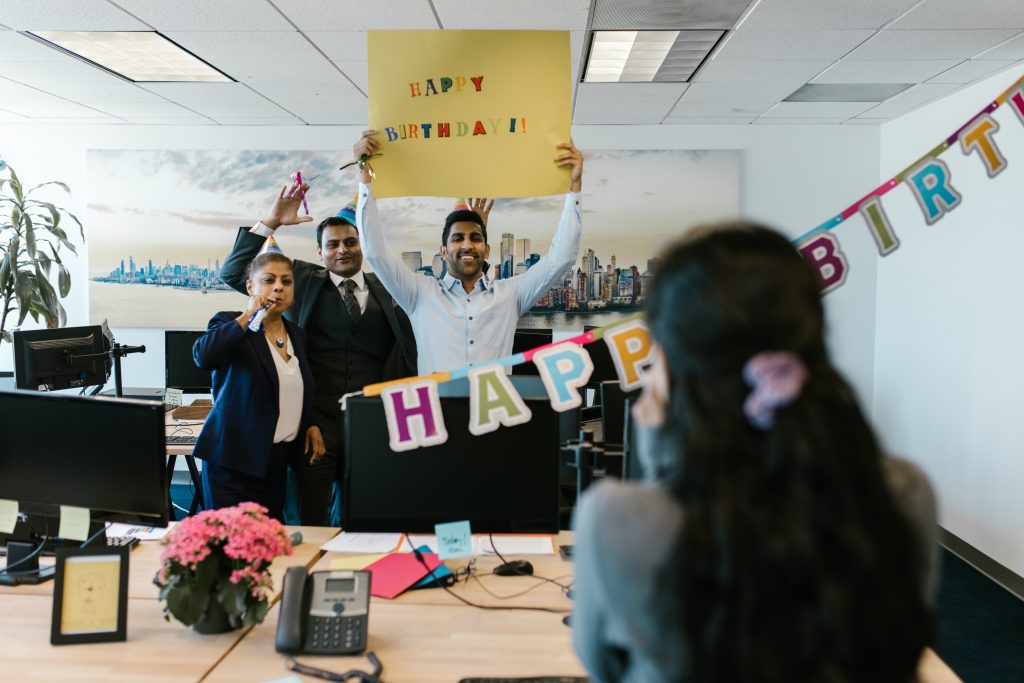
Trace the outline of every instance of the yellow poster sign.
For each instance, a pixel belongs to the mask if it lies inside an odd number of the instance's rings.
[[[520,197],[565,193],[569,187],[568,169],[555,167],[556,144],[569,141],[571,84],[568,31],[409,30],[411,31],[368,31],[369,127],[378,131],[383,153],[371,163],[377,175],[373,188],[376,197],[413,196],[465,196]]]

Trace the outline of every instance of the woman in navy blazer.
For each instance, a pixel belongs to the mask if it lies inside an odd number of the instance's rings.
[[[250,295],[248,312],[219,312],[211,319],[206,334],[197,340],[192,351],[197,366],[211,370],[214,406],[197,440],[193,454],[205,460],[202,477],[206,507],[214,509],[252,500],[265,506],[271,516],[283,521],[287,465],[308,452],[314,461],[324,456],[324,445],[319,427],[310,420],[315,385],[307,363],[305,334],[300,328],[281,317],[294,300],[294,280],[291,261],[281,253],[270,252],[258,256],[250,263],[247,289]],[[248,330],[249,321],[259,309],[267,310],[259,332]]]

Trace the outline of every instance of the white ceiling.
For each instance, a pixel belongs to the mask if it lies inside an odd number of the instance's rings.
[[[366,124],[366,31],[372,29],[537,29],[571,31],[574,124],[738,124],[822,123],[879,124],[1005,69],[1024,69],[1024,0],[477,0],[0,0],[0,123],[38,122],[108,124],[299,125]],[[158,30],[238,81],[234,83],[130,83],[20,35],[19,30]],[[688,83],[579,83],[593,28],[638,29],[655,28],[731,28],[713,54]],[[808,82],[824,84],[906,83],[913,87],[883,102],[782,102],[790,94]]]

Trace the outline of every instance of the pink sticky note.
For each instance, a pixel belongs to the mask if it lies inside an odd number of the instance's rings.
[[[415,583],[429,574],[428,570],[416,557],[413,553],[391,553],[365,568],[372,574],[371,587],[371,592],[373,596],[389,599],[396,597]],[[442,563],[434,553],[422,553],[424,561],[431,570],[439,567]]]

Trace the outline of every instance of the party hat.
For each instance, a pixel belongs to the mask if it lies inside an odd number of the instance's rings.
[[[259,252],[260,255],[268,253],[278,253],[283,255],[284,253],[278,244],[273,235],[271,235],[266,240]]]
[[[336,215],[336,217],[340,217],[349,223],[354,227],[356,226],[356,218],[355,214],[358,200],[358,195],[353,195],[353,196],[347,205],[340,210]]]
[[[463,198],[457,198],[452,211],[471,210],[467,199]]]

